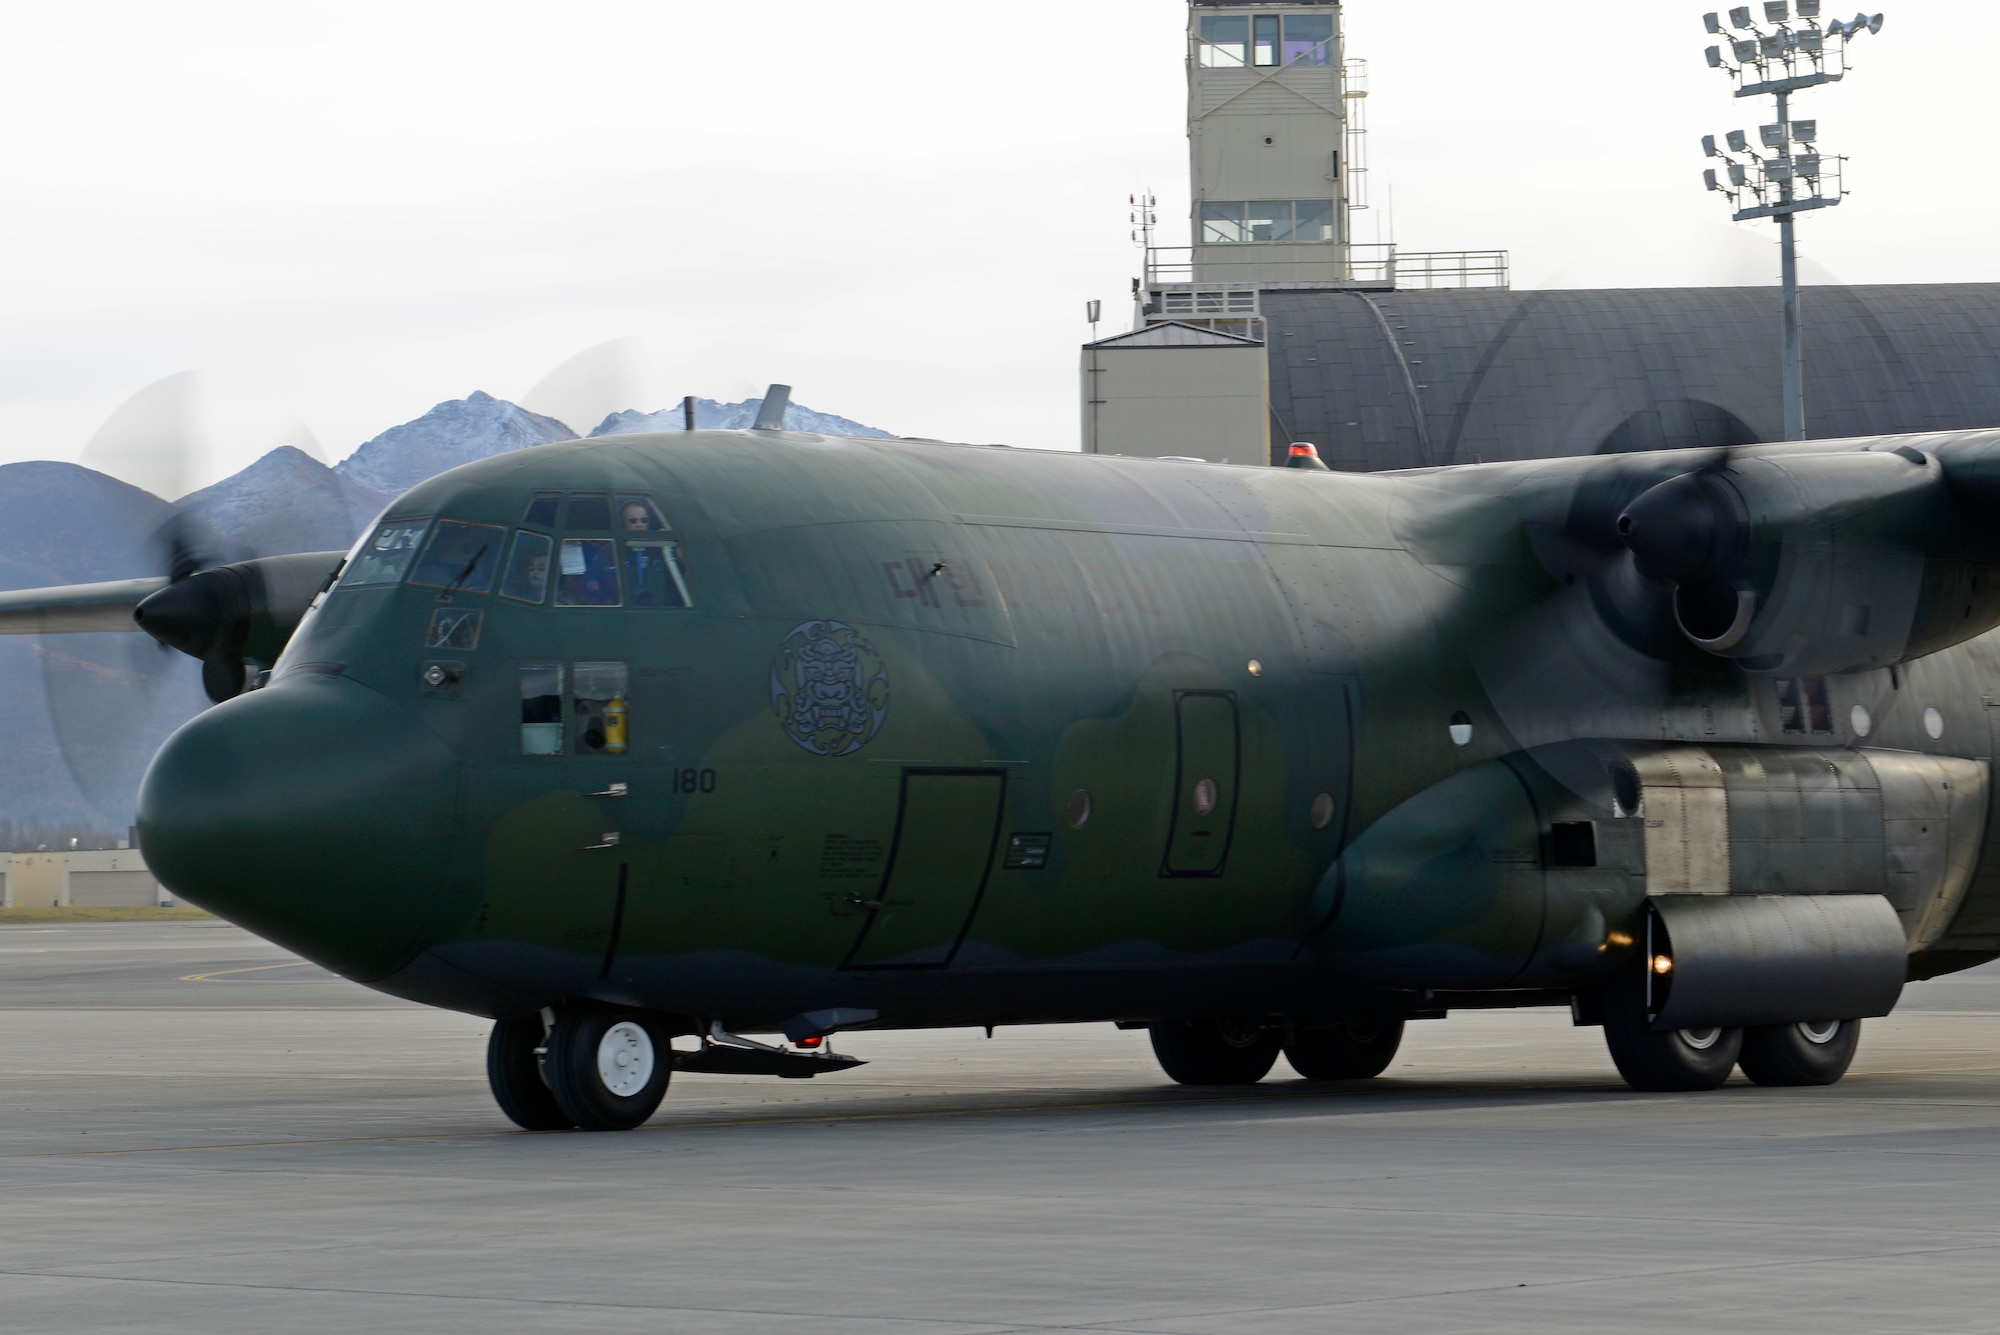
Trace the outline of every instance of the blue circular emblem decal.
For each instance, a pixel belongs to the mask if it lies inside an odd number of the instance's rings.
[[[873,646],[854,628],[838,621],[816,620],[800,624],[786,635],[772,664],[770,687],[772,705],[786,735],[804,750],[820,756],[842,756],[859,750],[880,731],[889,703],[888,676]]]

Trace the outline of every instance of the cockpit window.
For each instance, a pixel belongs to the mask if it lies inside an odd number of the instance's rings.
[[[502,597],[537,604],[545,602],[553,544],[551,537],[523,530],[516,533],[500,592]]]
[[[426,518],[391,520],[380,525],[372,536],[361,545],[341,580],[341,587],[393,584],[401,580],[430,521]]]
[[[637,607],[684,608],[692,604],[681,563],[678,543],[664,540],[626,541],[626,573],[630,604]]]
[[[569,498],[564,527],[573,531],[606,531],[611,528],[609,500],[604,494],[578,493]]]
[[[478,592],[486,592],[492,585],[506,534],[505,528],[497,525],[480,525],[447,520],[441,521],[408,579],[410,584]]]
[[[642,496],[622,495],[617,498],[618,528],[626,532],[659,532],[667,530],[670,526],[664,521],[649,499]]]
[[[616,606],[620,603],[617,565],[613,542],[609,539],[565,539],[562,544],[555,602],[556,606]]]
[[[532,498],[522,523],[550,527],[555,527],[560,499],[560,493],[536,493]]]

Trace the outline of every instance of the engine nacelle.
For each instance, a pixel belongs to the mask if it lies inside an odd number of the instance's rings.
[[[1618,519],[1619,532],[1645,572],[1674,584],[1674,612],[1679,630],[1693,643],[1755,672],[1818,674],[1901,663],[1973,637],[2000,624],[2000,551],[1962,511],[1936,459],[1906,445],[1894,451],[1758,456],[1672,478],[1640,494]]]
[[[274,663],[318,593],[326,588],[345,556],[341,552],[280,555],[215,567],[180,578],[140,602],[132,615],[142,629],[162,643],[203,661],[203,685],[211,699],[219,702],[243,691],[246,681],[245,659],[267,668]]]

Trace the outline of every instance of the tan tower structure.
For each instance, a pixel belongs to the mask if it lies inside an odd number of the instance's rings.
[[[1188,6],[1186,71],[1191,203],[1188,246],[1154,246],[1149,202],[1141,205],[1146,271],[1133,285],[1135,331],[1085,345],[1082,368],[1084,451],[1248,462],[1272,459],[1268,406],[1262,390],[1266,333],[1261,294],[1277,290],[1391,292],[1401,287],[1506,287],[1507,255],[1499,251],[1399,254],[1393,243],[1357,243],[1351,215],[1365,207],[1365,64],[1344,53],[1340,4],[1192,0]]]
[[[1352,167],[1339,7],[1331,4],[1255,5],[1229,0],[1199,0],[1190,7],[1187,128],[1192,183],[1191,275],[1195,280],[1331,284],[1349,280],[1346,170]]]

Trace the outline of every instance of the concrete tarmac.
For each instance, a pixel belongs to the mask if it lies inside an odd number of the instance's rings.
[[[1831,1090],[1763,1090],[1738,1081],[1710,1095],[1637,1096],[1618,1083],[1597,1032],[1553,1011],[1471,1014],[1416,1024],[1388,1074],[1354,1089],[1313,1088],[1280,1068],[1254,1091],[1188,1092],[1163,1080],[1143,1035],[1099,1027],[847,1036],[840,1045],[872,1064],[811,1082],[680,1076],[649,1127],[619,1135],[515,1133],[492,1106],[483,1081],[484,1023],[375,996],[219,923],[0,927],[0,1329],[9,1332],[774,1332],[941,1335],[1082,1330],[1150,1335],[1263,1335],[1267,1332],[1962,1332],[2000,1330],[2000,968],[1914,986],[1895,1017],[1869,1022],[1855,1073]]]

